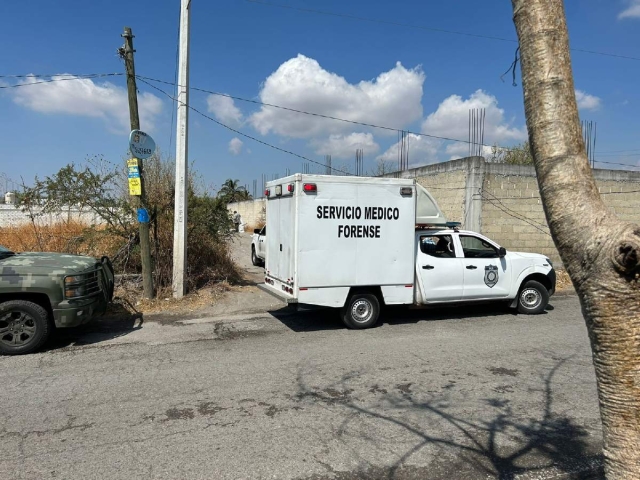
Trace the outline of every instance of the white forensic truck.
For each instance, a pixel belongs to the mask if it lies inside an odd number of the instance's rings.
[[[423,305],[504,300],[524,314],[540,313],[545,309],[556,285],[556,274],[549,259],[539,254],[509,252],[491,240],[477,233],[461,230],[447,221],[432,196],[413,179],[400,179],[296,174],[266,183],[266,221],[269,231],[266,241],[265,283],[262,288],[303,309],[312,306],[339,308],[345,326],[360,329],[376,326],[382,305]]]

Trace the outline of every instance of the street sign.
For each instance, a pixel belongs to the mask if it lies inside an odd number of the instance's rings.
[[[133,156],[139,159],[146,159],[155,153],[156,149],[155,143],[151,136],[139,130],[134,130],[130,132],[129,145],[131,153]]]
[[[149,216],[148,211],[144,208],[138,208],[137,213],[138,217],[138,221],[141,223],[148,223],[149,221]]]
[[[129,191],[130,195],[139,196],[142,194],[141,182],[139,177],[137,178],[129,178],[128,181],[129,187]]]

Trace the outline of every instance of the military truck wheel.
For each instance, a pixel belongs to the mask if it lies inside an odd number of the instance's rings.
[[[525,314],[537,314],[543,312],[547,306],[549,301],[549,292],[542,284],[534,280],[530,280],[524,284],[520,291],[518,299],[518,312]]]
[[[356,293],[350,297],[345,306],[341,312],[341,317],[343,322],[348,328],[357,329],[362,329],[374,327],[378,322],[380,311],[380,305],[378,299],[375,295],[366,293]]]
[[[45,343],[51,333],[51,327],[47,311],[39,305],[32,302],[20,300],[13,300],[0,303],[0,354],[10,355],[27,354],[35,351]]]

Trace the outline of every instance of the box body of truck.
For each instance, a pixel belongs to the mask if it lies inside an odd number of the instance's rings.
[[[266,217],[268,228],[265,273],[265,285],[292,303],[332,307],[343,307],[351,290],[355,288],[373,286],[379,289],[385,304],[412,304],[414,300],[416,245],[415,247],[415,222],[444,224],[446,220],[431,196],[412,179],[371,178],[296,174],[266,183],[267,195]]]

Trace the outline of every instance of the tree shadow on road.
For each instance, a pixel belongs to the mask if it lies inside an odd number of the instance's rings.
[[[350,423],[364,419],[372,420],[382,427],[399,429],[415,439],[414,445],[403,453],[398,454],[396,462],[383,468],[369,464],[355,472],[338,472],[343,476],[325,477],[345,479],[376,478],[394,480],[414,478],[447,479],[496,478],[502,480],[514,480],[518,478],[554,478],[588,480],[604,480],[604,473],[600,442],[588,441],[589,431],[567,416],[554,414],[553,407],[552,378],[567,359],[559,361],[544,379],[542,416],[525,418],[523,414],[517,415],[506,399],[490,398],[484,400],[485,406],[494,412],[489,420],[477,420],[449,412],[451,405],[447,396],[418,399],[408,392],[401,395],[385,394],[381,403],[370,408],[362,406],[362,402],[352,398],[348,380],[357,374],[344,376],[336,385],[321,389],[307,386],[299,374],[298,381],[299,391],[297,398],[303,401],[321,402],[329,406],[340,405],[351,411],[338,430],[339,437],[348,437]],[[408,464],[412,457],[429,446],[440,452],[430,465],[422,469]],[[370,446],[382,448],[382,439],[375,435],[359,433],[359,439],[368,442]],[[323,476],[312,476],[312,480],[324,480]],[[410,419],[417,414],[419,423]],[[540,476],[530,477],[537,472]]]
[[[85,346],[99,343],[116,338],[122,337],[142,328],[144,321],[143,313],[139,312],[129,302],[116,300],[110,306],[104,316],[98,317],[83,325],[77,327],[56,329],[52,338],[46,345],[44,351],[54,350],[71,346]]]

